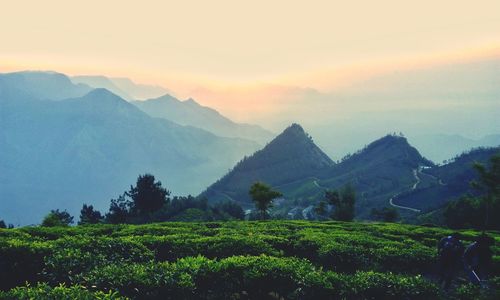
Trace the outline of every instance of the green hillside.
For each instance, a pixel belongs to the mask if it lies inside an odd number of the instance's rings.
[[[231,200],[237,202],[243,206],[248,207],[252,205],[248,193],[249,188],[255,181],[262,181],[274,186],[300,181],[315,175],[334,165],[333,161],[318,147],[314,143],[311,138],[303,129],[299,124],[292,124],[262,149],[250,156],[243,159],[227,174],[209,187],[202,195],[206,197],[213,202],[220,200]]]
[[[427,212],[441,207],[451,201],[456,199],[465,194],[474,194],[478,192],[471,187],[470,182],[477,179],[477,172],[473,167],[474,163],[488,164],[490,157],[500,152],[500,147],[493,148],[481,148],[473,150],[456,157],[451,161],[444,165],[420,171],[420,178],[429,178],[429,185],[420,185],[414,190],[399,196],[394,199],[394,203],[405,206],[409,206],[420,209],[424,212]]]
[[[372,208],[389,206],[389,199],[396,195],[412,189],[417,180],[415,172],[424,166],[430,167],[435,165],[421,156],[417,150],[402,136],[388,135],[373,142],[354,154],[347,156],[338,163],[333,163],[314,143],[299,125],[293,124],[263,149],[238,163],[229,173],[208,188],[202,195],[206,197],[213,202],[224,200],[233,200],[245,207],[252,207],[248,194],[249,186],[256,181],[263,181],[283,193],[283,200],[277,202],[273,213],[281,215],[290,215],[291,211],[302,210],[309,210],[324,197],[325,189],[338,189],[347,184],[351,184],[357,192],[356,217],[360,219],[368,219]]]
[[[215,223],[163,223],[144,225],[102,225],[59,228],[29,227],[14,229],[0,229],[0,288],[0,299],[117,299],[124,297],[135,299],[479,299],[494,299],[500,294],[500,248],[495,246],[489,289],[480,289],[467,283],[460,274],[451,291],[445,293],[436,286],[436,241],[451,232],[444,229],[395,224],[291,221],[243,222]],[[473,231],[461,231],[467,245],[480,233]],[[490,232],[499,245],[500,233]]]

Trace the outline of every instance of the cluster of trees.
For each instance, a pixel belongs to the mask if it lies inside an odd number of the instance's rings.
[[[325,191],[325,199],[319,202],[314,209],[315,213],[322,219],[331,219],[341,221],[353,221],[355,214],[355,210],[356,194],[354,189],[351,184],[347,184],[339,190],[329,190]],[[327,210],[328,205],[332,205],[334,208],[329,215],[328,208]]]
[[[14,226],[13,224],[9,224],[7,225],[4,220],[0,220],[0,228],[4,229],[7,228],[11,229],[15,227]]]
[[[371,216],[373,220],[387,222],[395,222],[401,218],[397,209],[393,207],[384,207],[380,209],[374,207],[371,211]]]
[[[453,228],[473,228],[485,230],[491,229],[500,230],[500,220],[498,217],[500,214],[500,153],[491,157],[489,167],[478,163],[473,165],[479,175],[479,180],[471,182],[471,185],[479,192],[480,196],[476,196],[466,195],[455,201],[450,202],[445,208],[443,214],[446,225]]]
[[[118,224],[122,223],[139,224],[172,220],[177,221],[204,221],[238,219],[245,219],[245,214],[241,206],[232,202],[223,202],[210,206],[205,198],[198,199],[191,196],[170,198],[170,192],[164,188],[160,182],[155,180],[154,175],[147,174],[138,176],[136,186],[131,186],[129,191],[125,192],[117,198],[111,200],[109,212],[103,215],[91,205],[84,204],[81,210],[78,225],[103,223]],[[335,220],[352,221],[354,216],[355,192],[351,185],[347,185],[339,191],[334,190],[325,192],[325,198],[316,209],[317,214],[323,216],[328,219],[325,205],[329,204],[335,207],[330,217]],[[249,193],[255,205],[255,210],[248,219],[259,220],[271,219],[269,211],[275,199],[282,197],[282,193],[272,189],[268,184],[257,182],[250,187]],[[53,210],[43,219],[42,226],[67,226],[73,223],[73,217],[66,211]]]
[[[84,204],[80,212],[80,216],[79,225],[88,224],[106,223],[115,224],[125,223],[134,224],[140,224],[173,220],[180,221],[207,221],[237,219],[243,219],[245,215],[243,210],[238,204],[227,202],[219,203],[211,206],[205,198],[198,199],[190,195],[185,197],[180,197],[176,196],[170,199],[170,191],[163,187],[161,181],[156,181],[154,176],[150,174],[147,174],[138,176],[136,186],[131,186],[130,189],[115,199],[111,200],[109,211],[105,215],[97,210],[91,205]],[[68,226],[74,223],[73,218],[67,211],[52,210],[43,220],[42,226],[52,227],[55,226]]]

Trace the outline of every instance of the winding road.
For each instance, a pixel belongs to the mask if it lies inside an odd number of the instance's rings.
[[[421,210],[409,207],[397,205],[393,203],[394,198],[395,198],[403,193],[398,193],[390,198],[389,200],[389,204],[394,207],[402,209],[404,209],[419,213]],[[416,189],[418,185],[421,181],[418,175],[419,171],[420,173],[420,168],[413,170],[413,174],[416,180],[416,181],[412,186],[410,190],[412,191]]]

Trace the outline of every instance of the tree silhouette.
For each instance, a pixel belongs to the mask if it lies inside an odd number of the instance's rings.
[[[47,214],[43,220],[41,225],[47,227],[64,226],[68,226],[73,223],[73,216],[72,216],[66,211],[59,211],[59,209],[55,209],[57,210],[51,210],[51,211],[48,215]]]
[[[106,223],[117,224],[127,223],[127,220],[130,215],[130,208],[132,205],[131,201],[126,198],[126,194],[125,193],[121,195],[116,199],[111,199],[111,202],[109,210],[105,217]]]
[[[131,186],[130,190],[125,194],[132,199],[132,208],[135,212],[139,214],[146,213],[150,213],[158,210],[164,206],[169,200],[168,196],[171,195],[169,191],[162,187],[161,181],[155,181],[155,177],[150,174],[146,174],[138,176],[137,182],[135,187]]]
[[[102,216],[100,212],[94,209],[92,205],[88,205],[84,204],[81,210],[80,215],[80,220],[77,225],[90,224],[96,224],[102,221]]]
[[[342,188],[340,192],[336,190],[328,191],[325,192],[325,197],[327,202],[335,206],[335,210],[333,212],[332,217],[334,220],[345,221],[352,221],[354,217],[355,213],[355,191],[353,187],[349,184]]]
[[[485,205],[485,221],[484,225],[485,229],[488,228],[490,219],[490,211],[492,206],[497,205],[500,198],[500,152],[490,158],[490,166],[489,170],[486,166],[479,163],[475,163],[474,167],[479,174],[479,181],[474,181],[471,183],[473,187],[483,192],[484,194],[483,200]]]
[[[484,230],[489,229],[500,229],[500,219],[490,217],[497,216],[500,212],[500,153],[490,157],[489,166],[477,163],[474,164],[474,167],[477,171],[479,176],[478,180],[470,182],[472,186],[479,191],[479,196],[475,197],[466,194],[456,201],[451,201],[444,210],[443,214],[446,224],[453,228],[458,228],[471,227]]]
[[[385,222],[396,222],[399,218],[399,212],[393,207],[384,207],[381,209],[373,208],[371,211],[371,215],[374,220],[377,220]]]
[[[274,199],[282,196],[281,192],[272,190],[271,187],[261,182],[255,182],[251,187],[249,193],[252,199],[255,204],[256,208],[259,212],[261,219],[265,219],[267,214],[267,210],[272,206],[272,202]]]

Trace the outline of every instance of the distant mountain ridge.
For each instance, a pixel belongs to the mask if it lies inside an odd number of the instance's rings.
[[[81,86],[73,84],[62,77],[69,89],[60,89],[61,94],[56,94],[57,90],[46,89],[30,86],[22,79],[22,84],[13,84],[0,79],[0,170],[0,199],[9,199],[9,201],[0,201],[0,211],[3,218],[15,224],[25,224],[38,221],[51,209],[68,209],[74,216],[84,202],[91,203],[100,210],[107,209],[110,200],[133,183],[139,174],[147,172],[152,173],[177,195],[198,193],[246,154],[250,154],[258,148],[258,144],[248,140],[220,137],[202,129],[180,125],[164,119],[152,118],[132,104],[105,89],[92,89],[82,96],[57,101],[40,99],[44,96],[50,95],[58,99],[67,94],[79,94]],[[39,92],[36,99],[31,90]],[[51,81],[53,75],[47,74]]]
[[[259,142],[260,144],[264,144],[272,139],[274,135],[270,132],[256,125],[244,124],[236,123],[225,117],[215,110],[211,108],[198,104],[194,99],[189,99],[182,101],[170,95],[165,95],[161,97],[144,101],[134,101],[133,103],[143,111],[154,117],[167,119],[182,125],[187,125],[205,129],[212,132],[217,135],[225,137],[235,137],[247,139]]]
[[[172,92],[162,87],[155,85],[139,84],[132,81],[131,79],[122,77],[108,77],[100,75],[82,75],[78,76],[72,76],[71,81],[75,83],[80,83],[85,84],[94,88],[105,88],[117,95],[128,101],[141,100],[158,97],[165,94]]]
[[[423,153],[437,163],[441,163],[441,162],[462,154],[462,152],[467,151],[473,148],[482,147],[495,147],[500,145],[500,134],[492,134],[484,136],[480,138],[474,139],[455,134],[456,135],[436,134],[428,134],[424,135],[419,135],[411,136],[411,139],[421,153]]]
[[[129,101],[133,100],[133,97],[116,85],[112,80],[107,77],[103,76],[89,76],[83,75],[85,76],[72,76],[71,81],[76,84],[84,84],[90,86],[94,88],[104,88],[124,99]]]
[[[34,99],[53,100],[61,100],[70,98],[83,96],[93,89],[89,86],[84,84],[73,84],[69,78],[69,77],[61,73],[46,71],[23,71],[21,72],[17,72],[0,74],[0,89],[4,89],[15,90],[27,95]]]

